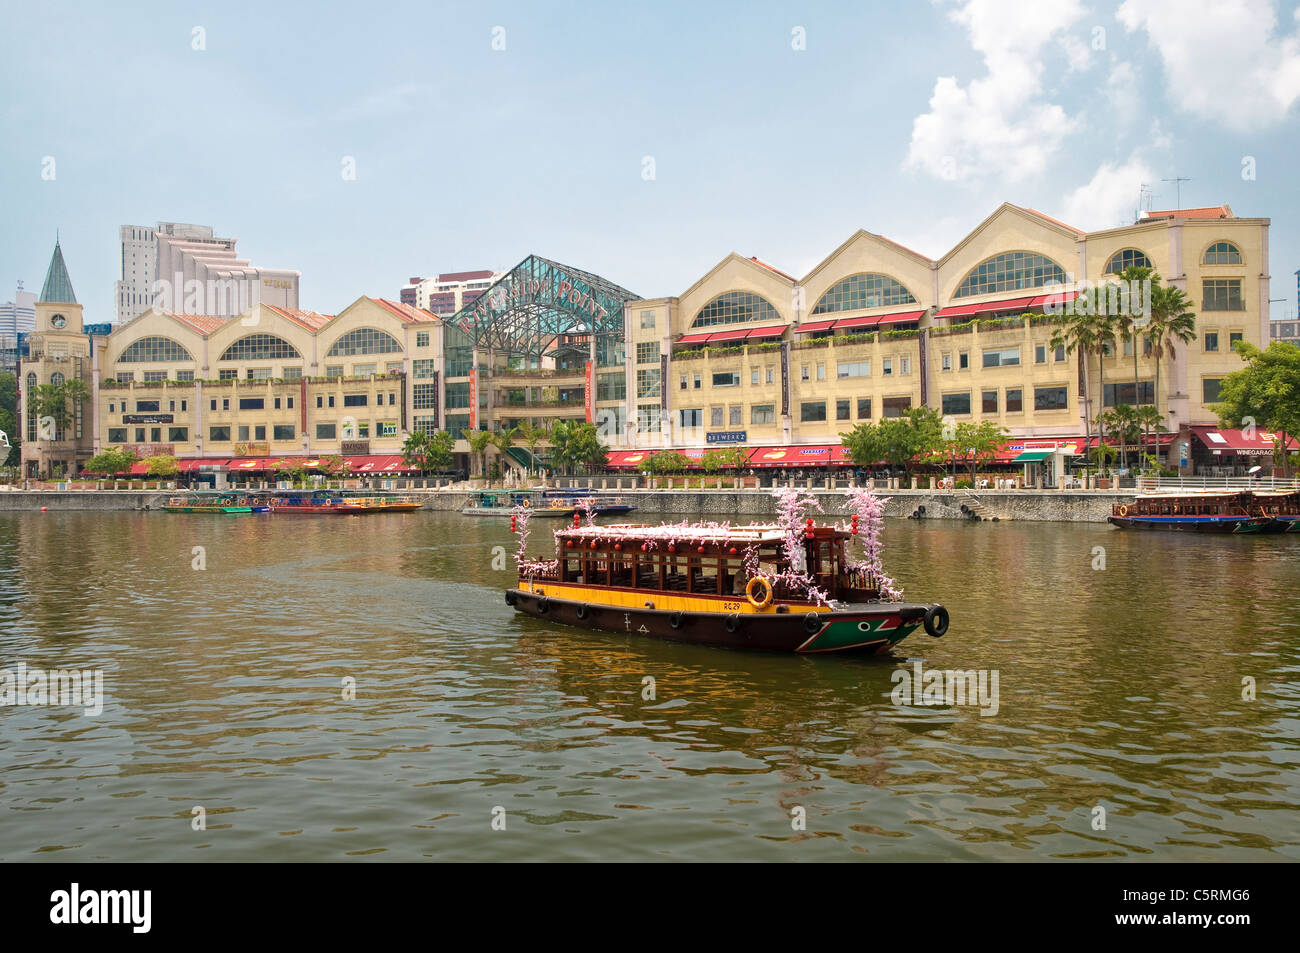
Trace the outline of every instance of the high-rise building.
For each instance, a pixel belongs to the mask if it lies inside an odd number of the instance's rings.
[[[479,270],[444,274],[424,279],[412,277],[409,283],[401,289],[401,302],[443,317],[453,315],[466,305],[474,302],[489,287],[507,273],[502,271]]]
[[[19,347],[19,336],[29,334],[34,329],[36,294],[23,290],[23,283],[19,280],[14,300],[0,304],[0,371],[16,372]]]
[[[300,271],[261,268],[236,256],[236,238],[218,238],[209,226],[162,222],[153,227],[125,225],[121,227],[122,278],[116,284],[116,321],[121,325],[155,305],[176,313],[203,314],[232,317],[259,303],[296,309],[298,305]]]

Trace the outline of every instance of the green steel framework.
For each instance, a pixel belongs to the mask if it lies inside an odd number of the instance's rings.
[[[639,300],[639,296],[601,277],[531,254],[489,287],[476,301],[463,307],[447,322],[465,334],[475,348],[536,361],[563,336],[593,336],[599,365],[622,363],[614,356],[615,346],[624,341],[623,305],[626,301]]]

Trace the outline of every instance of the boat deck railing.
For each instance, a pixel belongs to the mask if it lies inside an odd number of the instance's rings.
[[[1216,477],[1212,476],[1193,476],[1189,477],[1138,477],[1136,487],[1139,492],[1171,491],[1184,490],[1188,491],[1241,490],[1257,489],[1264,490],[1285,490],[1300,489],[1300,477],[1283,478],[1270,476],[1257,479],[1249,476]]]

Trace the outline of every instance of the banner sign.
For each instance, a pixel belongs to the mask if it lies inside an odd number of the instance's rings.
[[[789,342],[783,342],[780,347],[781,360],[782,416],[788,416],[790,412],[789,399],[790,390],[789,381]]]
[[[469,429],[472,431],[478,429],[478,412],[477,367],[471,367],[469,373],[469,399],[470,403],[469,414]]]
[[[587,423],[593,423],[595,418],[594,409],[593,364],[589,359],[585,364],[584,381],[584,395],[585,419]]]
[[[174,422],[174,415],[169,413],[164,414],[124,414],[121,421],[125,424],[170,424]]]
[[[747,432],[743,431],[736,432],[712,432],[706,433],[706,443],[713,444],[726,444],[745,443],[747,439]]]

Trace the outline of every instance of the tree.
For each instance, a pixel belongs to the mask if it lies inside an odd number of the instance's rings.
[[[478,458],[480,475],[487,476],[486,457],[486,451],[493,441],[493,434],[489,431],[481,430],[469,433],[467,438],[471,452]]]
[[[179,472],[179,463],[176,457],[165,454],[148,457],[144,462],[147,467],[147,475],[158,478],[167,478],[176,476]]]
[[[732,446],[705,451],[701,461],[701,467],[707,473],[717,473],[724,469],[740,470],[748,466],[749,462],[748,454],[740,447]]]
[[[290,458],[281,460],[276,467],[276,481],[288,481],[296,486],[303,480],[307,468],[297,459]]]
[[[661,475],[684,472],[690,468],[692,462],[690,458],[679,452],[670,450],[664,450],[654,454],[643,461],[640,468],[642,472],[651,475]]]
[[[0,440],[0,465],[4,464],[10,449],[19,450],[21,443],[21,425],[18,419],[17,400],[17,376],[10,372],[0,372],[0,430],[5,436],[6,440]],[[6,441],[9,446],[5,446]]]
[[[1191,302],[1182,290],[1173,286],[1157,286],[1158,274],[1153,280],[1150,322],[1145,333],[1151,341],[1155,367],[1155,404],[1159,407],[1159,386],[1161,362],[1167,353],[1171,361],[1176,357],[1176,342],[1189,343],[1196,338],[1196,315],[1191,310]]]
[[[909,479],[917,459],[933,454],[942,444],[942,421],[937,411],[925,407],[912,409],[903,417],[886,419],[877,424],[861,423],[843,436],[841,441],[856,465],[870,468],[882,461],[903,469]]]
[[[1275,457],[1281,456],[1285,473],[1289,475],[1291,461],[1288,451],[1290,439],[1300,435],[1300,348],[1277,340],[1263,350],[1245,341],[1239,341],[1233,346],[1246,362],[1246,366],[1225,376],[1220,383],[1220,401],[1213,406],[1222,427],[1237,428],[1253,426],[1275,432]]]
[[[1121,402],[1112,409],[1099,415],[1099,425],[1103,421],[1120,440],[1120,456],[1121,466],[1127,466],[1127,451],[1130,443],[1136,444],[1141,434],[1141,426],[1136,408]]]
[[[1066,317],[1062,326],[1055,330],[1049,341],[1049,347],[1054,350],[1063,347],[1067,354],[1077,351],[1084,357],[1085,379],[1087,372],[1087,357],[1102,347],[1100,330],[1090,314],[1082,314],[1075,310]],[[1091,444],[1091,415],[1085,412],[1084,417],[1087,440]]]
[[[1116,316],[1116,324],[1122,338],[1131,342],[1134,366],[1134,403],[1140,403],[1139,384],[1139,345],[1142,335],[1142,331],[1147,322],[1146,316],[1137,311],[1133,297],[1129,293],[1120,300],[1127,300],[1127,305]],[[1130,288],[1136,285],[1144,285],[1152,292],[1159,286],[1160,278],[1153,268],[1142,266],[1130,266],[1119,273],[1116,278]],[[1149,297],[1146,303],[1151,304]]]
[[[1153,434],[1166,430],[1163,419],[1158,407],[1151,405],[1144,405],[1136,409],[1136,418],[1142,433],[1142,440],[1144,448],[1151,448]],[[1158,445],[1153,448],[1155,452],[1154,456],[1158,459],[1159,451]]]
[[[84,472],[102,475],[113,476],[129,472],[132,466],[138,459],[135,452],[126,448],[108,447],[104,451],[90,459],[84,466]]]
[[[947,455],[955,462],[960,459],[969,470],[971,484],[975,483],[979,466],[992,460],[1010,436],[1008,431],[992,421],[958,423],[951,431],[948,439],[943,439]]]
[[[76,408],[90,398],[89,391],[84,381],[75,377],[65,379],[56,384],[38,385],[32,399],[32,407],[38,418],[48,417],[53,420],[55,432],[59,434],[64,433],[73,419]]]
[[[450,469],[453,463],[455,439],[447,431],[436,431],[432,434],[417,431],[408,435],[403,447],[403,461],[408,465],[415,466],[423,473]]]
[[[539,443],[547,437],[547,430],[543,427],[537,427],[530,421],[526,420],[517,427],[519,438],[527,448],[530,461],[537,462],[536,448]]]
[[[574,463],[588,468],[606,465],[608,457],[608,447],[600,438],[598,429],[594,423],[580,423],[572,427],[569,436],[569,454]]]
[[[504,463],[510,448],[514,445],[514,440],[519,431],[519,427],[508,427],[497,431],[492,437],[492,442],[499,452],[501,462]]]
[[[331,478],[337,478],[350,474],[350,465],[341,455],[336,454],[319,458],[318,466],[322,473]]]

